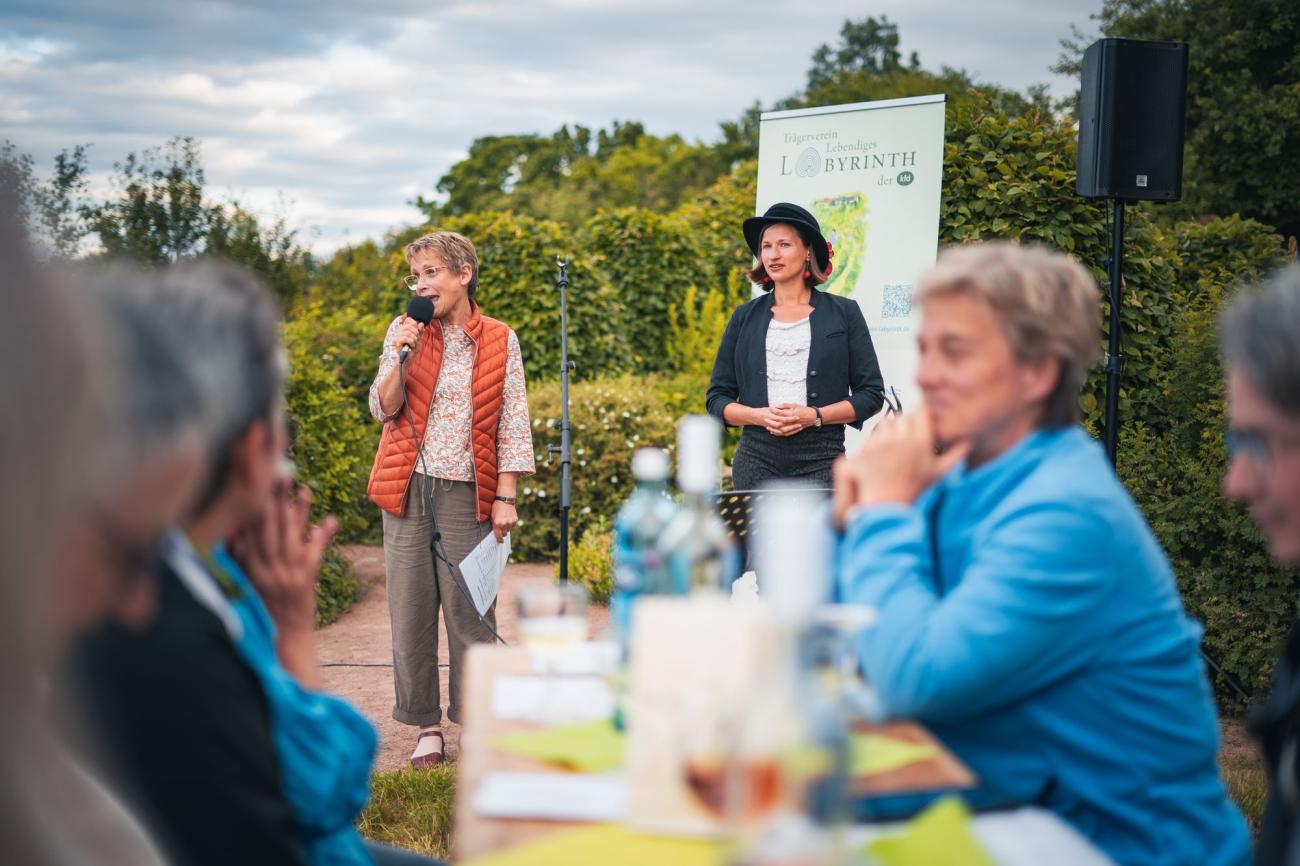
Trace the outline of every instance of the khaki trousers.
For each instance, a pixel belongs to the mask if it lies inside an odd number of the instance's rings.
[[[491,532],[491,521],[477,522],[475,484],[434,478],[414,472],[407,498],[405,518],[383,513],[384,545],[394,664],[395,703],[392,718],[408,725],[433,725],[442,722],[438,659],[438,610],[442,609],[449,644],[449,702],[447,716],[454,722],[460,722],[461,688],[460,675],[466,647],[471,643],[494,641],[492,633],[480,622],[470,597],[458,587],[460,562]],[[440,559],[436,561],[430,548],[435,519],[447,558],[457,567],[454,577]],[[495,628],[495,600],[484,618]]]

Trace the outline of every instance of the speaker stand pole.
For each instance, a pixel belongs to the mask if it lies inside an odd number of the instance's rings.
[[[1113,220],[1109,266],[1110,302],[1109,337],[1108,350],[1103,368],[1107,375],[1104,436],[1106,452],[1113,466],[1117,465],[1118,409],[1121,376],[1124,365],[1124,357],[1121,353],[1120,333],[1121,329],[1122,275],[1124,225],[1124,199],[1116,198],[1113,202]]]
[[[560,475],[559,518],[560,522],[559,581],[562,585],[568,583],[569,515],[571,507],[571,430],[569,410],[569,373],[577,367],[568,356],[567,343],[567,291],[569,280],[567,271],[570,261],[557,256],[556,263],[559,273],[556,280],[560,293],[561,365],[561,446],[548,445],[548,464],[552,454],[558,453],[560,457]]]

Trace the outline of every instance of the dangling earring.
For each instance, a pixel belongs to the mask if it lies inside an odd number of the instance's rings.
[[[805,280],[811,279],[812,275],[811,271],[809,266],[806,266],[803,276]],[[806,260],[806,265],[810,265],[810,259]]]

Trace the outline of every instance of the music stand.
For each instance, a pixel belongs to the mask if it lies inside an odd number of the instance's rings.
[[[832,493],[832,489],[815,487],[799,488],[783,487],[771,489],[720,491],[715,495],[715,506],[738,550],[742,570],[750,570],[751,533],[750,528],[754,509],[758,503],[764,500],[782,496],[816,494],[828,499]]]

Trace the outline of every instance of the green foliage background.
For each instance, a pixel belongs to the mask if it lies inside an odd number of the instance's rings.
[[[499,212],[449,217],[438,226],[462,231],[477,241],[483,260],[481,295],[484,309],[516,326],[525,347],[538,474],[521,482],[516,556],[554,560],[558,553],[558,465],[545,463],[546,446],[559,443],[557,309],[552,258],[569,243],[584,253],[575,259],[571,304],[571,350],[579,365],[571,395],[574,451],[572,537],[583,580],[597,590],[608,521],[632,487],[627,471],[632,450],[641,445],[674,446],[675,420],[701,408],[713,347],[730,311],[749,294],[738,268],[748,263],[738,232],[739,221],[753,209],[753,163],[722,177],[699,198],[665,214],[630,207],[595,214],[569,236],[559,223]],[[1237,217],[1173,223],[1142,209],[1128,210],[1122,318],[1126,366],[1121,394],[1121,474],[1170,554],[1190,611],[1206,622],[1206,648],[1252,693],[1263,687],[1280,638],[1295,615],[1297,576],[1273,567],[1248,516],[1222,499],[1217,486],[1224,465],[1221,373],[1214,343],[1214,319],[1226,295],[1283,260],[1283,246],[1267,226]],[[1077,256],[1104,286],[1109,207],[1080,199],[1073,191],[1075,135],[1071,122],[1032,108],[1009,114],[989,95],[972,91],[948,106],[940,232],[943,244],[997,239],[1046,244]],[[330,435],[313,441],[337,449],[312,457],[311,466],[339,466],[322,474],[322,491],[334,490],[329,479],[352,477],[359,502],[365,475]],[[432,226],[422,226],[373,249],[345,251],[350,269],[378,275],[404,241]],[[381,299],[387,310],[357,314],[360,324],[347,338],[378,344],[392,301],[366,285],[349,292],[355,299]],[[360,372],[366,387],[373,371],[340,346],[330,353],[339,394],[361,394],[346,378]],[[324,305],[302,311],[303,334],[344,333],[343,314]],[[1105,380],[1095,370],[1081,398],[1089,428],[1100,431]],[[378,431],[363,419],[366,465]],[[326,496],[345,510],[347,496]],[[358,514],[350,526],[368,525]]]
[[[630,452],[641,444],[673,448],[675,422],[701,409],[713,352],[731,310],[750,294],[739,270],[751,262],[738,228],[755,206],[758,104],[720,125],[718,141],[705,143],[649,134],[640,123],[479,138],[437,184],[440,200],[416,199],[425,221],[314,262],[282,220],[262,222],[235,204],[207,200],[198,141],[179,138],[121,161],[108,199],[90,200],[83,144],[61,152],[49,182],[36,179],[31,160],[6,141],[0,148],[4,179],[26,197],[28,219],[54,256],[72,257],[86,237],[98,237],[100,253],[162,263],[208,254],[234,259],[261,274],[288,313],[284,333],[292,367],[287,397],[299,430],[293,455],[320,511],[339,514],[344,542],[377,542],[380,517],[363,493],[380,428],[369,416],[367,396],[384,331],[410,298],[400,285],[406,242],[433,229],[457,230],[474,240],[481,260],[480,303],[520,333],[527,373],[537,472],[521,482],[516,556],[554,560],[558,552],[558,464],[546,463],[546,446],[558,443],[560,345],[555,256],[572,256],[568,347],[576,365],[572,392],[575,574],[599,593],[606,584],[608,522],[630,490]],[[1104,0],[1098,20],[1106,35],[1187,39],[1193,44],[1185,200],[1174,206],[1128,208],[1121,304],[1124,354],[1119,472],[1170,555],[1189,611],[1206,622],[1205,648],[1253,694],[1264,688],[1275,651],[1295,614],[1298,575],[1275,568],[1249,517],[1218,494],[1224,464],[1222,375],[1214,342],[1217,313],[1239,285],[1256,279],[1287,257],[1274,227],[1296,232],[1300,169],[1295,157],[1300,99],[1300,6],[1280,0]],[[1109,207],[1074,195],[1076,130],[1038,87],[1023,94],[978,82],[961,69],[926,70],[914,54],[904,60],[896,27],[885,18],[846,21],[838,42],[815,51],[805,86],[772,107],[791,108],[933,93],[948,97],[940,239],[945,244],[997,239],[1044,244],[1076,256],[1104,286]],[[348,604],[356,588],[335,556],[322,587],[320,613],[326,619]],[[1104,380],[1095,370],[1081,398],[1089,430],[1100,430]]]

